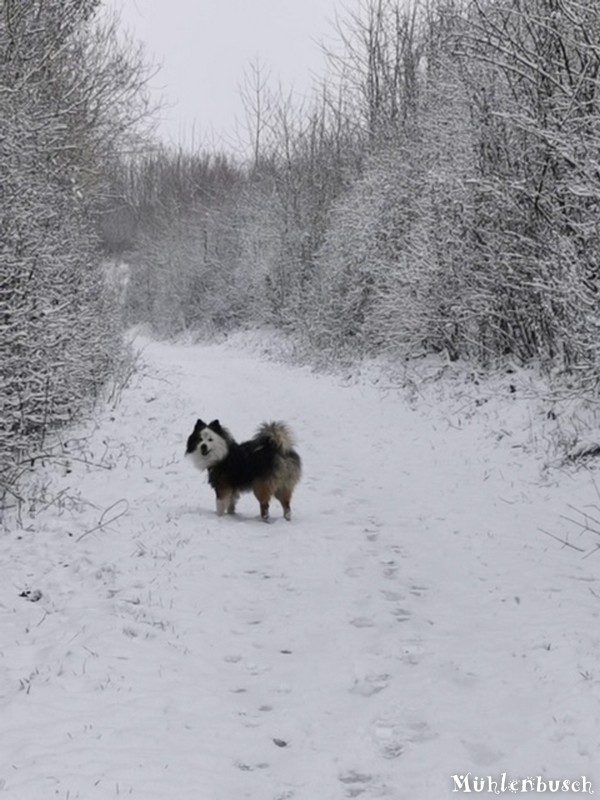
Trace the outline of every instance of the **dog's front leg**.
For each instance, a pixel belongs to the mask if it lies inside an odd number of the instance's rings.
[[[239,498],[239,494],[234,492],[230,497],[227,508],[227,514],[231,515],[235,514],[237,501]]]
[[[216,499],[216,511],[218,516],[223,516],[227,511],[230,506],[232,499],[231,493],[221,492],[217,492]]]

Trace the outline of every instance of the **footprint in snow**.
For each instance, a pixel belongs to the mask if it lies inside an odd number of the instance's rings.
[[[375,623],[372,619],[364,617],[357,617],[350,620],[350,624],[358,628],[367,628],[374,627]]]
[[[344,570],[345,574],[350,577],[360,577],[363,573],[365,569],[361,566],[351,566]]]
[[[374,735],[379,751],[384,758],[389,759],[395,759],[401,756],[406,749],[404,732],[399,722],[395,720],[382,719],[375,722],[374,727]]]
[[[387,579],[391,579],[395,578],[398,570],[398,565],[394,560],[390,559],[391,560],[382,560],[383,572],[383,577]]]
[[[239,761],[235,762],[235,766],[241,771],[246,772],[251,772],[257,769],[265,769],[270,766],[267,762],[262,762],[254,764],[250,764],[243,762]]]
[[[360,695],[364,697],[369,697],[382,691],[388,687],[391,680],[391,675],[384,673],[379,674],[368,674],[362,678],[356,680],[350,690],[351,693]]]
[[[402,600],[406,597],[403,593],[396,591],[387,590],[383,590],[381,593],[383,597],[386,601],[393,602],[397,602]]]
[[[464,746],[468,751],[475,764],[479,767],[488,767],[500,761],[505,755],[501,750],[493,750],[484,744],[477,742],[473,743],[463,742]]]
[[[421,659],[425,652],[425,649],[420,641],[413,642],[404,642],[401,658],[401,661],[406,664],[412,666],[418,665],[420,663]]]
[[[349,770],[342,773],[338,776],[340,782],[346,786],[346,797],[356,797],[365,792],[372,779],[372,775],[365,773],[361,773],[354,770]]]
[[[377,519],[373,518],[369,518],[368,523],[363,529],[363,533],[365,534],[368,541],[372,542],[376,541],[379,535],[380,529],[383,525]]]
[[[408,731],[408,741],[415,743],[431,741],[438,738],[440,736],[433,731],[425,721],[417,721],[408,723],[407,727]]]
[[[251,676],[255,676],[263,674],[270,670],[270,666],[266,665],[262,665],[255,662],[249,662],[244,665],[247,671]]]
[[[412,611],[399,607],[398,607],[393,610],[392,614],[398,622],[404,622],[409,620],[412,615]]]
[[[431,741],[438,738],[438,734],[432,731],[428,724],[424,721],[406,722],[401,715],[390,717],[384,717],[376,720],[373,726],[373,734],[380,753],[385,759],[396,759],[404,753],[408,745]]]
[[[344,772],[339,775],[339,779],[341,783],[348,784],[354,784],[358,783],[363,784],[369,783],[372,779],[372,776],[366,773],[361,773],[354,770],[349,770]]]

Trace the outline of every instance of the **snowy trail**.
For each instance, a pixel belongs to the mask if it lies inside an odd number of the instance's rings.
[[[145,800],[334,800],[351,797],[430,800],[454,796],[452,774],[586,777],[600,787],[600,603],[596,561],[561,548],[537,530],[552,527],[567,502],[590,502],[589,484],[569,476],[557,485],[540,485],[537,463],[520,451],[483,435],[482,426],[453,427],[439,408],[411,410],[399,396],[365,385],[343,387],[335,379],[265,362],[223,346],[178,346],[154,343],[146,347],[147,370],[124,395],[122,405],[103,414],[84,453],[69,468],[49,470],[55,502],[0,538],[0,799],[17,800],[135,797]],[[265,419],[286,419],[296,432],[305,475],[295,497],[291,524],[273,507],[273,523],[260,522],[254,497],[243,497],[237,518],[217,518],[205,478],[182,459],[184,441],[196,417],[219,417],[241,440]],[[116,522],[92,531],[112,504]],[[18,595],[24,590],[43,592],[37,603]]]

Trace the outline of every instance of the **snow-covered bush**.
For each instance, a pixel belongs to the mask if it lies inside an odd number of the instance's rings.
[[[43,449],[48,430],[71,420],[83,406],[96,398],[120,352],[120,313],[104,275],[95,221],[106,190],[105,175],[123,137],[140,116],[140,104],[136,98],[143,81],[143,64],[118,46],[113,27],[93,22],[99,4],[93,0],[61,0],[51,3],[35,0],[0,5],[0,382],[0,493],[10,492],[27,459]]]

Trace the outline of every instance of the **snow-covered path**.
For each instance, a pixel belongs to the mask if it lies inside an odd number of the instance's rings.
[[[538,532],[538,527],[554,528],[567,503],[592,503],[589,480],[567,476],[559,483],[540,484],[537,463],[519,448],[484,435],[476,422],[462,427],[435,408],[410,409],[400,396],[366,385],[343,386],[335,379],[266,362],[223,346],[178,346],[153,343],[145,349],[146,369],[125,393],[120,407],[103,412],[89,443],[69,442],[69,470],[55,466],[39,473],[51,479],[47,508],[0,536],[0,800],[137,798],[148,800],[332,800],[351,797],[426,800],[455,796],[451,775],[574,778],[584,775],[600,790],[600,592],[597,558],[585,559]],[[260,522],[255,498],[243,497],[237,518],[216,518],[213,497],[204,477],[182,458],[185,440],[197,416],[218,418],[242,440],[264,419],[286,419],[296,432],[305,475],[294,499],[292,523],[285,523],[274,506],[272,524]]]

